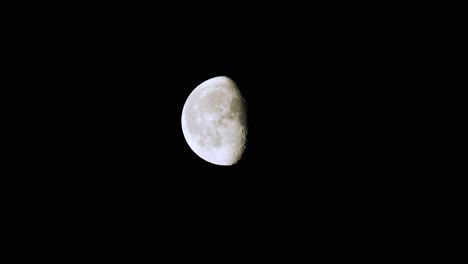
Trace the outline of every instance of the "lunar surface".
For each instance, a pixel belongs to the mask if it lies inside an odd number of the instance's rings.
[[[194,89],[185,102],[182,113],[182,128],[185,139],[192,150],[201,158],[213,164],[226,166],[235,164],[240,160],[244,152],[246,146],[247,126],[246,104],[236,84],[230,78],[223,76],[212,78],[200,84]]]

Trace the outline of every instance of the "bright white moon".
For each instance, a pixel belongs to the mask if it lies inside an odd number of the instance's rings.
[[[247,126],[246,105],[244,100],[236,84],[230,78],[223,76],[208,79],[196,87],[189,96],[184,105],[182,113],[182,128],[185,139],[192,150],[201,158],[211,163],[219,165],[232,165],[238,162],[242,156],[246,145]]]

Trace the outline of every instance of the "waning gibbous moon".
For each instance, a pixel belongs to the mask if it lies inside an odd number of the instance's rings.
[[[181,118],[183,135],[191,149],[201,158],[211,163],[218,165],[232,165],[238,162],[241,158],[244,152],[246,146],[247,126],[247,122],[246,103],[234,81],[224,75],[206,80],[195,88],[188,97],[184,105]]]

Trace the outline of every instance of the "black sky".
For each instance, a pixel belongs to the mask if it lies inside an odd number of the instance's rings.
[[[207,16],[193,14],[184,21],[175,15],[170,20],[157,14],[166,12],[156,7],[113,8],[101,7],[80,12],[64,11],[10,22],[17,28],[12,39],[12,76],[5,116],[10,134],[6,163],[10,166],[2,174],[9,231],[3,256],[86,257],[122,257],[154,259],[184,257],[275,257],[296,258],[443,256],[463,255],[462,246],[451,234],[461,232],[460,215],[455,203],[461,198],[459,180],[449,164],[456,161],[441,154],[444,143],[437,138],[452,124],[449,118],[441,115],[437,81],[425,71],[429,60],[421,40],[424,28],[412,25],[411,15],[399,17],[406,23],[397,23],[391,13],[345,12],[346,8],[327,7],[323,12],[294,9],[290,12],[249,8]],[[210,164],[197,157],[185,143],[180,124],[182,108],[188,95],[201,82],[219,75],[229,76],[237,83],[247,102],[249,127],[248,144],[244,158],[235,166],[223,167]]]

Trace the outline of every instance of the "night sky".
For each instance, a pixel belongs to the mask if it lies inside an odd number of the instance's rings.
[[[321,11],[293,8],[278,14],[279,7],[271,9],[240,8],[207,15],[195,13],[183,19],[174,15],[163,19],[164,9],[153,7],[90,7],[82,12],[65,9],[52,15],[38,14],[10,22],[20,30],[13,30],[11,74],[5,112],[7,155],[2,180],[8,235],[2,256],[8,257],[165,259],[252,258],[313,259],[455,256],[462,253],[463,244],[455,243],[452,234],[461,232],[461,215],[455,201],[462,200],[459,180],[451,163],[457,159],[442,155],[446,142],[437,140],[452,123],[450,116],[441,114],[441,103],[436,80],[427,81],[430,77],[425,67],[429,60],[420,41],[424,29],[411,27],[411,15],[405,16],[407,23],[394,23],[391,15],[381,12],[376,14],[349,12],[347,7],[328,7]],[[247,102],[249,129],[247,148],[243,158],[232,167],[217,166],[206,162],[193,153],[183,137],[180,118],[185,100],[194,88],[208,78],[226,75],[236,82]]]

